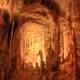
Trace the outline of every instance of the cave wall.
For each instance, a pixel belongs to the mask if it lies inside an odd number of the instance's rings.
[[[66,71],[70,73],[68,74],[72,74],[72,77],[75,78],[76,73],[74,72],[78,72],[76,70],[77,66],[79,71],[79,67],[80,61],[79,62],[80,54],[79,56],[80,50],[80,37],[79,20],[80,22],[79,17],[80,12],[79,7],[80,7],[79,0],[71,0],[67,1],[63,0],[62,1],[56,0],[56,4],[57,2],[58,7],[50,6],[47,5],[52,5],[54,4],[49,4],[46,2],[45,4],[38,4],[40,3],[33,4],[33,7],[32,5],[31,7],[32,3],[27,6],[28,7],[24,6],[16,9],[16,7],[13,8],[14,14],[12,11],[11,14],[12,14],[11,16],[12,18],[13,14],[17,16],[19,23],[18,27],[16,27],[16,30],[13,37],[12,45],[12,49],[9,51],[10,48],[8,48],[7,39],[9,38],[7,37],[8,35],[6,31],[6,35],[5,37],[4,35],[5,30],[4,29],[6,28],[3,28],[4,31],[0,35],[4,37],[5,38],[0,37],[2,39],[4,39],[3,42],[0,40],[0,45],[1,43],[0,49],[2,54],[5,53],[7,54],[8,53],[6,60],[6,64],[9,63],[9,60],[11,65],[7,65],[9,66],[5,69],[5,67],[2,71],[1,69],[2,73],[1,74],[4,78],[3,72],[4,74],[4,70],[8,70],[5,72],[8,73],[6,72],[10,70],[7,68],[13,66],[13,64],[11,64],[11,62],[15,62],[14,59],[15,61],[16,59],[16,63],[13,63],[17,66],[15,68],[11,68],[14,72],[15,70],[19,71],[23,66],[23,62],[21,61],[20,48],[20,39],[21,35],[20,35],[19,31],[24,23],[25,22],[29,20],[29,19],[27,20],[25,19],[29,17],[36,20],[37,18],[38,20],[37,13],[39,17],[41,17],[39,22],[37,23],[43,23],[41,24],[48,25],[48,24],[52,27],[49,28],[54,30],[51,31],[51,49],[49,49],[53,52],[49,52],[52,54],[47,58],[49,58],[48,61],[48,68],[50,68],[49,71],[53,69],[51,69],[52,65],[54,64],[56,59],[55,60],[55,56],[61,57],[60,58],[60,60],[62,64],[60,66],[62,71]],[[76,65],[76,57],[75,57],[77,54],[77,61],[78,65]],[[71,65],[73,61],[74,65],[72,67]],[[16,11],[18,10],[17,9],[21,11],[17,12]],[[18,7],[22,5],[21,3]],[[41,6],[41,5],[45,5],[46,6]],[[53,0],[50,2],[54,2]],[[45,14],[42,13],[46,12],[45,13]],[[51,23],[48,23],[49,21]],[[10,10],[9,8],[8,11]],[[10,59],[7,58],[9,57]],[[4,64],[5,60],[3,63]],[[40,5],[40,7],[38,6]]]

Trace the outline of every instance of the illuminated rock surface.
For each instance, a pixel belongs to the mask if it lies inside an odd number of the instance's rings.
[[[22,3],[21,0],[13,1],[13,3],[9,3],[9,4],[4,0],[3,2],[1,1],[0,3],[0,9],[2,9],[0,15],[0,80],[79,80],[80,78],[79,79],[80,67],[79,69],[80,61],[80,54],[79,56],[80,50],[80,30],[79,25],[80,27],[79,20],[79,14],[80,16],[79,9],[80,5],[78,0],[67,0],[69,1],[61,0],[51,0],[52,2],[43,1],[44,3],[40,3],[43,2],[40,0],[39,0],[40,2],[37,0],[37,4],[35,1],[28,0],[30,1],[26,2],[26,5],[22,5],[24,4],[22,0]],[[7,9],[10,15],[10,19],[8,19],[5,20],[5,18],[3,15],[5,9]],[[62,11],[60,13],[58,10],[58,9]],[[16,17],[17,18],[13,17],[14,14]],[[5,5],[1,6],[3,3]],[[6,25],[7,21],[8,20],[8,25],[7,23]],[[53,2],[54,4],[51,3]],[[11,8],[10,6],[11,4]]]

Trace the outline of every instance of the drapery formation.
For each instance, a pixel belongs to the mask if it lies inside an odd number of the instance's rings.
[[[16,2],[10,3],[10,6],[12,3],[12,5],[11,9],[8,3],[7,9],[10,14],[10,21],[9,25],[6,25],[6,22],[2,18],[5,15],[2,15],[4,11],[2,9],[1,15],[1,20],[2,20],[0,24],[1,28],[0,27],[1,31],[0,36],[1,34],[0,40],[0,44],[1,44],[0,48],[1,56],[5,59],[1,59],[1,60],[5,60],[1,64],[2,67],[5,61],[6,65],[8,62],[7,68],[4,67],[4,69],[1,68],[1,76],[5,77],[4,72],[6,69],[6,74],[8,73],[10,74],[6,75],[12,79],[14,75],[15,77],[19,75],[24,75],[24,71],[27,74],[28,71],[32,71],[34,74],[33,78],[35,78],[36,73],[35,72],[41,72],[38,74],[41,78],[43,75],[43,80],[47,79],[45,80],[51,79],[49,80],[55,79],[60,80],[64,79],[64,78],[72,80],[78,80],[79,76],[78,75],[79,71],[80,59],[79,61],[80,55],[79,56],[80,50],[80,27],[79,23],[80,7],[79,0],[66,0],[68,1],[61,0],[64,2],[63,4],[58,0],[56,2],[53,0],[36,0],[36,4],[34,0],[30,0],[27,2],[24,1],[26,0]],[[7,55],[7,57],[3,56],[2,55],[2,54]],[[15,14],[16,17],[12,19],[12,18]],[[25,5],[23,7],[23,2],[25,2]],[[28,75],[31,76],[32,72]],[[58,75],[55,77],[56,73]],[[8,29],[5,27],[9,27]],[[66,75],[64,74],[66,71]],[[37,76],[37,80],[39,79]],[[14,5],[13,5],[14,3],[16,4]],[[13,9],[12,10],[12,11],[9,10]],[[3,39],[3,43],[2,41]]]

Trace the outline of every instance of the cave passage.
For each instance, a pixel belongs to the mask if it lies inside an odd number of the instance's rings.
[[[21,30],[21,41],[20,39],[21,47],[21,53],[22,59],[24,63],[30,63],[35,67],[36,66],[35,63],[38,63],[39,68],[41,65],[40,66],[41,63],[41,59],[39,51],[40,52],[42,53],[42,58],[45,63],[46,61],[46,57],[48,52],[47,51],[47,50],[49,46],[49,41],[48,37],[49,39],[48,33],[48,29],[42,25],[35,23],[28,23],[24,24],[22,29]]]

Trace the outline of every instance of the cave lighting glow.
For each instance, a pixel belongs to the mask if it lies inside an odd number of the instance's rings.
[[[31,23],[26,23],[24,24],[22,29],[21,30],[21,41],[20,39],[21,47],[21,53],[22,59],[25,65],[26,64],[28,63],[28,64],[30,63],[34,66],[32,67],[36,67],[36,63],[37,61],[39,68],[41,65],[41,58],[39,54],[40,51],[42,51],[43,61],[46,62],[47,51],[48,43],[48,39],[47,28],[39,24],[30,22]]]

